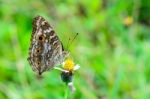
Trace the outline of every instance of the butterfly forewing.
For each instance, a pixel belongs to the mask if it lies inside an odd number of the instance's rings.
[[[37,72],[41,75],[44,71],[51,69],[55,66],[62,63],[64,59],[66,51],[63,50],[61,42],[55,32],[50,25],[43,17],[39,16],[38,16],[33,19],[33,27],[31,39],[31,44],[29,50],[29,56],[28,60],[30,64],[31,65],[33,70]]]

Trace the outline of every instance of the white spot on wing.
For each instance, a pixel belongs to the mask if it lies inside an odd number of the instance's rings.
[[[49,28],[45,30],[44,29],[44,33],[48,33],[52,31],[52,30],[53,29]]]
[[[51,37],[50,35],[50,39],[54,38],[56,36],[55,32]]]
[[[46,30],[48,31],[46,32],[51,32],[53,30],[50,28]]]
[[[42,23],[40,24],[45,25],[46,21],[42,21]]]

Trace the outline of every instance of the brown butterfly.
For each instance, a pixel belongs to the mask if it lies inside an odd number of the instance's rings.
[[[29,50],[29,55],[28,60],[30,64],[32,67],[33,71],[35,71],[40,75],[45,71],[53,69],[54,66],[61,64],[64,60],[64,59],[68,54],[68,52],[66,51],[64,51],[63,46],[61,42],[55,32],[50,25],[43,17],[39,16],[38,16],[33,19],[33,27],[31,39],[31,42]]]

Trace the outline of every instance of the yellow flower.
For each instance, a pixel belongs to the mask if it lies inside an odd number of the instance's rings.
[[[130,26],[133,22],[133,18],[130,16],[129,16],[125,18],[123,22],[125,24],[123,25]]]
[[[68,71],[73,71],[75,65],[73,61],[73,60],[68,58],[68,60],[67,58],[63,64],[63,68]]]
[[[68,58],[62,63],[62,67],[55,67],[53,68],[61,71],[63,71],[61,73],[61,77],[62,81],[66,83],[71,91],[72,92],[76,91],[75,90],[75,88],[73,84],[73,75],[74,71],[78,70],[80,67],[77,63],[76,65],[73,60],[69,58]]]
[[[55,67],[53,68],[64,72],[72,72],[77,70],[81,67],[77,64],[75,64],[73,60],[69,58],[67,58],[62,64],[62,68],[58,67]]]

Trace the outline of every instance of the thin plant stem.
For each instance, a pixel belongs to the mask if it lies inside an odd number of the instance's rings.
[[[66,84],[65,92],[64,99],[68,99],[68,88]]]

